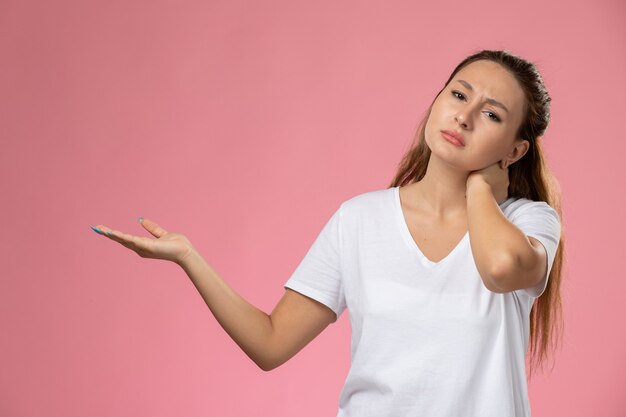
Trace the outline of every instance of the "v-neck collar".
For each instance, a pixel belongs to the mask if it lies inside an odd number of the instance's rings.
[[[463,236],[446,256],[437,262],[435,262],[426,257],[417,244],[410,232],[410,230],[403,213],[401,203],[399,191],[399,185],[390,189],[392,190],[391,194],[394,200],[395,216],[403,239],[410,249],[416,256],[423,266],[429,268],[438,268],[449,262],[451,258],[464,247],[469,240],[469,228]],[[510,198],[501,203],[499,207],[503,207]]]

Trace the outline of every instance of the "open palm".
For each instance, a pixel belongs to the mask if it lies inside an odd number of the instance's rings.
[[[172,261],[179,264],[183,262],[193,249],[191,242],[183,234],[172,232],[168,232],[156,223],[147,219],[143,219],[141,223],[144,228],[157,239],[146,237],[132,235],[115,230],[102,225],[91,228],[96,232],[111,239],[132,250],[140,256],[144,258],[162,259]]]

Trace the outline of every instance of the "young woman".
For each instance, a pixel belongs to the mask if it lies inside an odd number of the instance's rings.
[[[563,245],[557,184],[545,165],[540,139],[546,130],[550,115],[550,98],[535,65],[506,51],[483,50],[462,60],[436,97],[419,128],[415,142],[401,162],[397,175],[388,188],[363,193],[340,203],[285,286],[285,293],[270,315],[256,308],[231,289],[205,261],[183,234],[168,232],[149,219],[140,219],[145,229],[158,239],[134,236],[102,226],[95,230],[145,257],[170,260],[183,267],[222,327],[260,368],[269,372],[291,358],[348,309],[352,329],[351,366],[339,399],[338,416],[431,416],[530,417],[525,359],[530,337],[532,358],[541,364],[550,343],[556,340],[553,330],[561,311],[560,285]]]

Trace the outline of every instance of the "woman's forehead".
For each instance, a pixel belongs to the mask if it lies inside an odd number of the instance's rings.
[[[512,74],[511,74],[499,64],[490,62],[478,61],[470,64],[459,71],[452,81],[465,80],[477,89],[486,91],[493,90],[504,90],[511,89],[511,87],[516,86],[517,82]]]

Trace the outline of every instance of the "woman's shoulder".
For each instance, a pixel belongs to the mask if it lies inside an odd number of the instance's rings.
[[[511,197],[504,202],[501,206],[501,209],[505,215],[509,218],[531,211],[539,211],[556,212],[547,202],[540,200],[534,200],[523,197]]]
[[[366,191],[356,194],[344,200],[341,205],[344,211],[355,212],[387,207],[393,200],[395,189],[395,187],[391,187],[387,188],[383,188]]]

